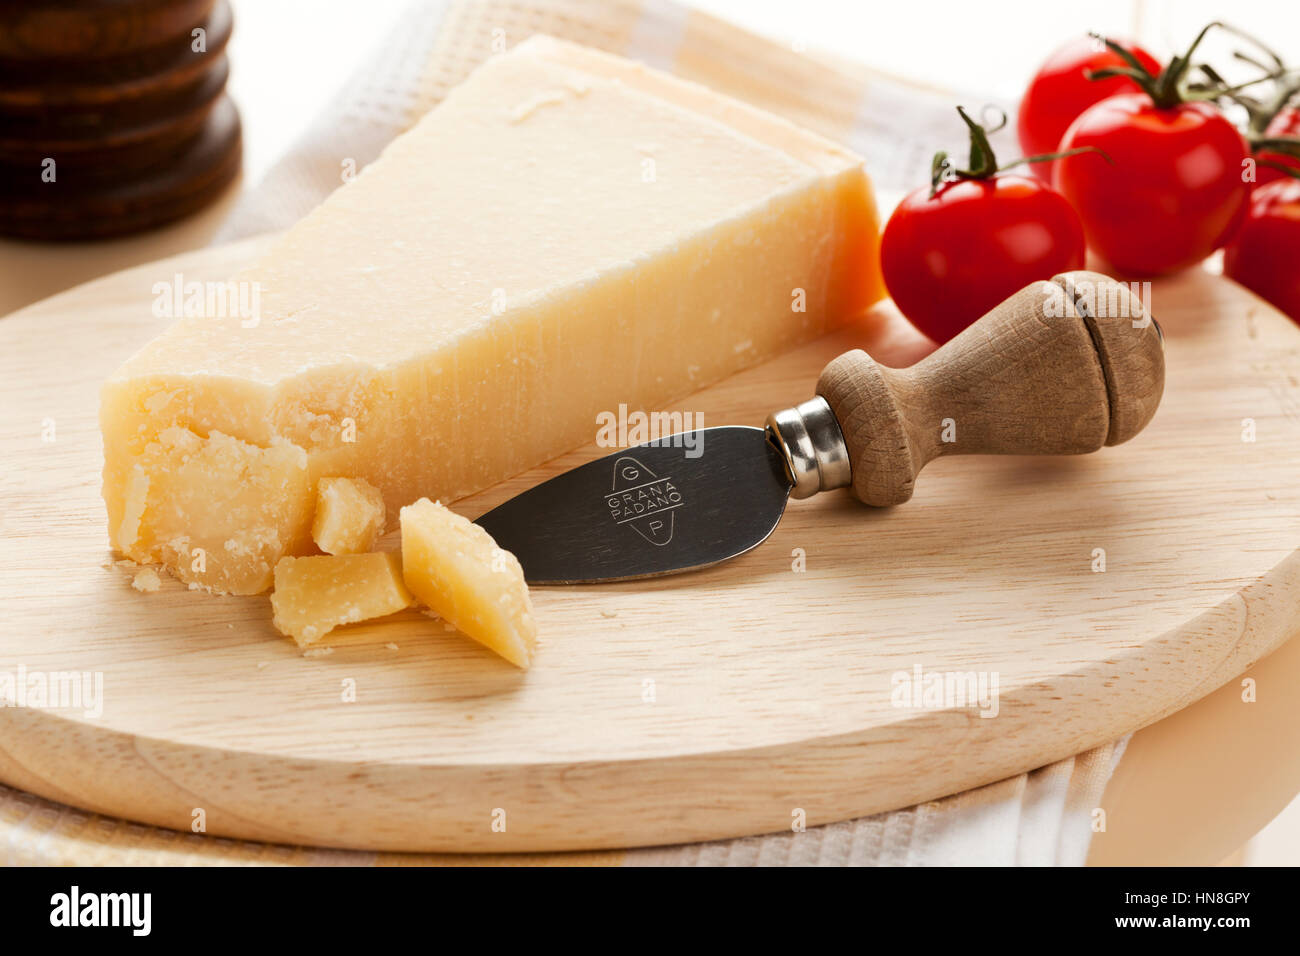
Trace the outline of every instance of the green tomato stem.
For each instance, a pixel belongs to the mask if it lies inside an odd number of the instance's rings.
[[[970,117],[960,104],[956,109],[967,127],[970,139],[969,169],[955,168],[947,152],[939,151],[934,154],[931,166],[931,197],[935,196],[945,182],[957,180],[990,180],[997,174],[1024,164],[1055,160],[1087,152],[1097,152],[1113,165],[1113,161],[1104,151],[1092,146],[1082,147],[1061,152],[1022,157],[1004,165],[999,165],[988,137],[989,132],[995,132],[1006,126],[1006,113],[1002,114],[1002,121],[990,131]]]

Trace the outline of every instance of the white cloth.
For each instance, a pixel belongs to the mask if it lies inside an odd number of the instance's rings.
[[[683,866],[951,866],[958,865],[1023,866],[1082,865],[1085,861],[1103,791],[1127,744],[1127,738],[1018,776],[918,806],[791,833],[628,852],[625,865]]]

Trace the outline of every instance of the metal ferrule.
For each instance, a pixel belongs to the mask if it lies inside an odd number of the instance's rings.
[[[847,448],[839,425],[827,402],[818,396],[795,407],[776,412],[768,417],[766,424],[770,435],[783,454],[792,484],[791,497],[798,499],[808,498],[819,492],[848,486],[851,482],[851,467]]]

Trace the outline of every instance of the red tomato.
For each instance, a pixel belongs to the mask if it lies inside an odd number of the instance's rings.
[[[1225,274],[1252,290],[1300,323],[1300,180],[1287,177],[1256,189],[1252,196],[1248,215],[1225,253],[1224,264]]]
[[[1268,126],[1265,135],[1270,138],[1279,137],[1288,137],[1300,139],[1300,109],[1293,107],[1284,107],[1273,119]],[[1256,159],[1268,159],[1294,169],[1300,170],[1300,157],[1263,149],[1256,155]],[[1262,164],[1257,167],[1255,188],[1280,179],[1289,178],[1287,174],[1275,168]]]
[[[1127,77],[1113,77],[1094,81],[1087,78],[1085,71],[1127,66],[1122,57],[1085,35],[1071,41],[1051,54],[1031,81],[1020,103],[1017,122],[1017,131],[1023,155],[1028,156],[1055,153],[1069,125],[1088,107],[1110,96],[1139,90],[1137,84]],[[1154,75],[1160,73],[1160,64],[1147,52],[1135,44],[1123,43]],[[1031,164],[1030,170],[1045,182],[1051,182],[1053,162]]]
[[[1031,177],[1007,174],[988,179],[961,180],[942,184],[932,198],[930,186],[917,189],[904,198],[887,223],[880,246],[885,285],[901,311],[918,329],[939,344],[950,339],[1006,298],[1032,282],[1084,266],[1084,234],[1077,215],[1063,197]]]
[[[1145,93],[1118,95],[1090,107],[1072,123],[1061,143],[1062,150],[1090,147],[1103,151],[1112,162],[1096,154],[1075,155],[1057,162],[1053,183],[1079,213],[1090,248],[1122,274],[1137,276],[1157,275],[1189,267],[1226,243],[1244,216],[1250,189],[1242,176],[1250,151],[1242,136],[1215,107],[1205,102],[1185,102],[1160,110]]]

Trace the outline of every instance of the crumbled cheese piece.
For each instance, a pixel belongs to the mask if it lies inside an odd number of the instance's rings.
[[[513,555],[499,548],[483,528],[425,498],[400,510],[404,582],[413,594],[444,618],[447,631],[459,630],[522,668],[530,666],[537,631],[531,603],[521,566]]]
[[[337,626],[392,614],[409,606],[413,600],[403,583],[401,565],[397,555],[389,553],[372,553],[359,555],[326,555],[280,559],[275,568],[275,590],[271,597],[274,627],[295,640],[299,646],[312,645]]]
[[[372,484],[360,478],[326,477],[318,481],[316,505],[312,529],[312,538],[320,549],[328,554],[357,554],[372,551],[377,539],[383,532],[386,514],[383,496]]]
[[[158,574],[153,568],[144,567],[135,574],[131,583],[135,590],[146,593],[157,592],[161,586],[161,580]]]

